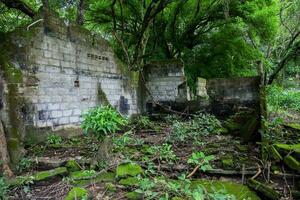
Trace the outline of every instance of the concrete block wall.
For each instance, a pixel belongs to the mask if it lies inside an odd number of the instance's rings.
[[[128,84],[125,80],[130,79],[130,73],[124,74],[117,64],[113,53],[107,42],[100,38],[93,36],[88,32],[75,26],[68,26],[54,14],[50,12],[44,12],[42,15],[44,21],[29,30],[32,35],[30,40],[24,40],[24,36],[17,37],[17,32],[14,38],[18,38],[11,42],[17,47],[15,55],[19,54],[20,51],[18,47],[27,49],[21,56],[13,56],[12,61],[14,67],[21,69],[23,75],[24,83],[20,89],[26,101],[30,111],[26,113],[28,119],[26,125],[38,128],[44,128],[49,127],[53,129],[58,129],[78,126],[82,120],[82,114],[92,107],[109,104],[118,109],[123,115],[130,115],[138,112],[136,86]],[[99,93],[104,94],[105,98],[108,102],[104,102],[103,98],[99,98]]]
[[[157,62],[153,62],[149,64],[144,68],[145,86],[149,92],[146,96],[146,101],[169,102],[173,102],[182,100],[185,101],[187,100],[186,80],[185,79],[183,64],[180,61],[174,60],[173,61]]]

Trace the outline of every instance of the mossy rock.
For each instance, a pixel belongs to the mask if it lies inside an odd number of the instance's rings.
[[[274,161],[281,161],[283,159],[281,155],[280,154],[272,144],[269,148],[269,151],[270,155]]]
[[[234,121],[235,120],[230,119],[228,120],[224,123],[224,127],[229,131],[237,131],[241,129],[241,124]]]
[[[60,168],[56,168],[51,170],[39,172],[34,175],[34,180],[38,181],[47,179],[48,178],[58,175],[62,174],[67,173],[67,168],[63,167],[58,167]]]
[[[143,195],[139,193],[135,192],[130,192],[125,195],[129,200],[138,200],[143,199]]]
[[[71,172],[69,177],[76,180],[85,179],[90,179],[95,177],[96,176],[96,172],[92,170],[83,170],[79,171]]]
[[[227,194],[232,195],[233,195],[237,198],[235,199],[243,199],[260,200],[260,199],[254,191],[250,190],[247,186],[240,184],[232,182],[225,181],[211,180],[196,180],[192,182],[192,188],[196,188],[199,185],[205,187],[205,189],[209,192],[213,192],[223,190],[225,190]]]
[[[120,185],[129,186],[138,186],[139,182],[138,178],[136,177],[127,177],[129,178],[121,179],[119,182]]]
[[[114,182],[115,178],[115,174],[111,172],[102,172],[104,173],[97,174],[94,178],[81,180],[76,180],[72,182],[72,185],[78,186],[82,187],[88,185],[92,183],[109,182]]]
[[[288,123],[290,124],[286,124],[285,126],[296,130],[300,131],[300,124],[296,123]]]
[[[36,181],[40,181],[48,179],[58,175],[61,175],[67,173],[67,168],[63,167],[58,167],[60,168],[57,168],[50,170],[38,172],[34,174],[30,175],[17,177],[14,179],[10,179],[8,182],[9,186],[19,186],[23,184],[25,180],[26,182],[27,180]]]
[[[86,189],[78,187],[74,187],[67,195],[65,199],[66,200],[74,200],[87,199],[88,195],[88,191]]]
[[[237,146],[236,144],[236,148],[241,152],[247,152],[248,151],[248,147],[246,145],[242,145],[238,144]]]
[[[66,163],[65,168],[66,166],[69,172],[73,172],[81,170],[80,165],[74,160],[70,160]]]
[[[284,163],[290,168],[294,170],[300,170],[300,162],[293,157],[294,156],[288,155],[290,156],[286,156],[284,159]]]
[[[143,173],[143,169],[137,164],[133,163],[123,163],[125,164],[121,164],[117,167],[116,172],[117,177],[123,177],[132,176],[136,176]]]
[[[275,147],[282,156],[284,156],[290,153],[291,151],[293,156],[294,155],[296,158],[300,159],[300,144],[294,144],[290,145],[286,144],[276,144],[274,145]]]
[[[249,179],[247,185],[256,191],[260,193],[264,196],[268,198],[268,199],[277,200],[279,199],[281,195],[277,192],[267,185],[253,179]]]

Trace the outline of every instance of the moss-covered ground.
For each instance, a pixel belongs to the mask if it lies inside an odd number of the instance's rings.
[[[273,196],[279,195],[287,199],[299,189],[299,173],[297,163],[291,162],[298,159],[298,145],[290,143],[286,144],[276,143],[269,145],[277,159],[269,158],[263,162],[260,142],[242,142],[241,138],[231,135],[229,130],[224,131],[223,122],[216,126],[206,125],[206,119],[211,123],[211,119],[204,118],[198,119],[184,119],[172,116],[162,118],[156,119],[140,118],[132,121],[130,125],[110,138],[111,142],[110,157],[106,160],[96,160],[102,144],[93,138],[85,136],[74,137],[69,139],[59,139],[52,136],[45,142],[28,146],[26,157],[18,168],[18,173],[21,183],[11,186],[9,194],[10,199],[45,199],[51,195],[56,199],[185,199],[268,199],[260,188],[271,188]],[[253,186],[253,180],[248,188],[247,182],[252,177],[265,187]],[[293,169],[288,168],[287,162],[292,163]],[[292,131],[290,127],[286,127],[288,131]]]

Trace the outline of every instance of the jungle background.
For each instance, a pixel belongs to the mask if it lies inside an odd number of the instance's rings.
[[[171,116],[167,116],[161,123],[144,116],[128,122],[121,122],[117,120],[116,125],[127,126],[119,137],[114,139],[114,152],[124,152],[119,159],[134,161],[141,165],[127,164],[119,165],[116,171],[119,182],[116,187],[112,166],[105,163],[96,163],[90,168],[81,163],[70,164],[73,171],[69,179],[76,187],[75,196],[86,198],[86,189],[94,192],[98,199],[108,196],[113,199],[119,197],[124,198],[169,199],[173,198],[210,199],[242,199],[246,197],[252,199],[259,198],[250,195],[242,196],[236,192],[232,197],[227,191],[236,186],[226,186],[204,182],[198,185],[211,185],[208,190],[199,189],[190,179],[198,169],[209,174],[200,174],[201,178],[216,180],[223,176],[231,176],[229,185],[237,181],[236,175],[252,175],[249,187],[256,188],[267,199],[297,199],[299,195],[298,188],[290,186],[298,184],[293,180],[299,178],[299,162],[293,158],[299,156],[300,82],[300,0],[116,0],[0,0],[0,34],[7,34],[19,27],[34,23],[33,17],[43,7],[54,10],[68,23],[75,23],[104,38],[109,42],[121,63],[130,70],[141,71],[148,62],[169,59],[178,59],[183,62],[189,88],[195,93],[197,78],[222,78],[252,76],[260,76],[262,89],[266,95],[267,111],[263,117],[263,147],[252,144],[245,144],[235,139],[234,149],[222,151],[240,152],[230,156],[214,155],[225,144],[230,145],[232,138],[221,134],[224,127],[229,129],[233,126],[226,121],[220,121],[213,116],[201,113],[190,118]],[[39,176],[26,176],[21,174],[32,171],[36,167],[29,158],[24,158],[19,165],[13,167],[16,175],[21,175],[21,180],[8,184],[1,175],[0,198],[4,198],[8,194],[16,199],[31,198],[31,195],[44,196],[40,191],[46,184],[33,186]],[[28,147],[28,157],[42,153],[50,154],[54,151],[63,157],[65,151],[70,155],[86,144],[85,157],[94,157],[87,152],[98,152],[98,143],[86,138],[82,140],[76,138],[68,140],[50,134],[46,143]],[[70,189],[70,185],[54,178],[48,185],[50,194],[64,196]],[[285,173],[284,163],[293,163],[289,173]],[[257,162],[260,166],[257,174],[251,163]],[[115,115],[111,119],[119,119],[110,108],[106,108],[108,113]],[[254,157],[250,162],[240,159],[250,155]],[[244,172],[240,174],[234,170],[243,167]],[[96,180],[105,181],[99,186],[95,185]],[[211,169],[221,167],[228,169],[224,171]],[[65,174],[64,169],[55,168],[62,171],[53,174]],[[259,181],[253,180],[267,171]],[[90,124],[83,125],[88,131]],[[182,171],[191,172],[180,176]],[[272,173],[276,178],[269,180]],[[167,180],[177,178],[175,182]],[[113,127],[111,132],[117,132]],[[171,171],[169,166],[175,166]],[[85,189],[80,188],[85,185]]]

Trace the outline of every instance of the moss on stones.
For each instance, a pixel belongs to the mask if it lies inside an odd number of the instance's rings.
[[[61,175],[67,173],[67,168],[63,167],[58,167],[60,168],[57,168],[50,170],[38,172],[34,174],[25,176],[20,176],[9,180],[8,183],[10,187],[15,186],[19,186],[25,184],[23,183],[29,180],[34,181],[40,181],[48,179],[58,175]]]
[[[284,158],[284,163],[290,168],[294,170],[300,170],[300,162],[293,157],[294,156],[289,155]]]
[[[115,179],[115,174],[111,172],[106,172],[98,174],[96,176],[90,179],[78,180],[73,181],[72,183],[73,185],[82,187],[88,185],[92,183],[109,182],[113,182]]]
[[[209,180],[197,180],[192,182],[192,188],[196,188],[199,185],[204,186],[208,193],[209,192],[213,192],[223,190],[227,191],[225,192],[232,195],[233,195],[237,198],[235,199],[243,199],[260,200],[260,199],[256,194],[256,193],[251,190],[246,186],[241,184],[230,182],[225,181]]]
[[[66,200],[74,200],[87,199],[88,195],[88,191],[86,189],[78,187],[74,187],[67,195],[65,199]]]
[[[125,195],[129,200],[136,200],[143,199],[143,195],[139,193],[135,192],[130,192]]]
[[[121,164],[117,167],[116,172],[117,177],[123,177],[132,176],[136,176],[143,173],[143,169],[137,164],[133,163],[123,163],[125,164]]]
[[[269,199],[276,200],[280,198],[280,194],[267,185],[253,179],[249,179],[248,184],[247,182],[248,186],[262,194]]]
[[[70,160],[66,163],[65,167],[66,166],[69,172],[73,172],[78,171],[81,169],[78,163],[74,160]]]
[[[126,186],[138,186],[139,182],[138,178],[136,177],[127,177],[129,178],[121,179],[119,182],[119,184]]]

